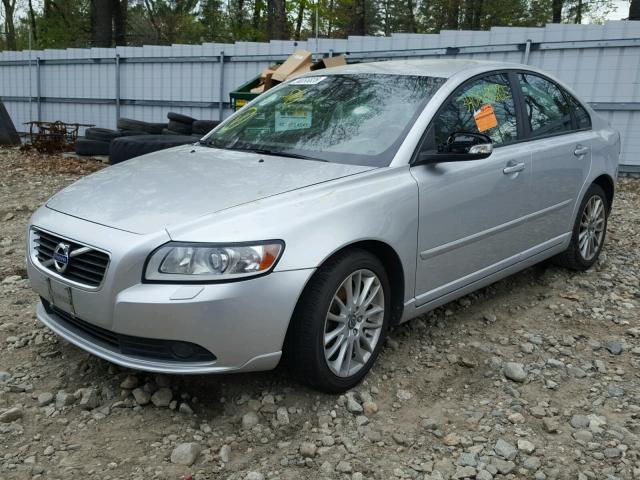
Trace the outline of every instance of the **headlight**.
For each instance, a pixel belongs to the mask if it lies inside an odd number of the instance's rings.
[[[144,279],[152,281],[185,282],[203,282],[233,280],[268,273],[275,265],[283,251],[284,245],[282,241],[271,241],[263,243],[256,243],[221,245],[197,243],[182,243],[172,242],[165,245],[153,252],[147,262]]]

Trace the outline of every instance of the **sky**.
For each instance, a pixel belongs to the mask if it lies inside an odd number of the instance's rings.
[[[616,10],[609,15],[608,18],[610,20],[620,20],[628,17],[629,7],[629,1],[615,0],[614,3]]]

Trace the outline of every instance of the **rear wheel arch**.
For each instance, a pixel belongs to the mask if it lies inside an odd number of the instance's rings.
[[[593,180],[592,184],[596,184],[600,186],[603,190],[605,194],[607,202],[607,212],[608,214],[611,210],[613,202],[615,190],[615,185],[612,177],[607,174],[602,174]]]

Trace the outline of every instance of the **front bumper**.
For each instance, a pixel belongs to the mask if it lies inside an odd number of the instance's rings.
[[[65,321],[64,316],[46,310],[41,302],[37,308],[37,318],[61,337],[94,355],[124,367],[153,372],[188,374],[267,370],[274,368],[280,360],[284,338],[297,298],[312,271],[306,270],[279,272],[253,280],[229,284],[201,285],[199,294],[191,300],[171,300],[171,296],[181,287],[174,285],[157,285],[139,284],[124,291],[116,296],[112,331],[127,336],[187,342],[199,345],[215,355],[215,360],[208,362],[170,361],[125,354]],[[90,316],[82,315],[82,321],[92,324]],[[83,296],[86,292],[72,290],[72,295]],[[31,272],[31,278],[41,273]],[[46,298],[47,292],[39,292]]]
[[[52,302],[61,312],[38,305],[37,318],[61,337],[94,355],[124,367],[153,372],[181,374],[195,374],[266,370],[274,368],[280,360],[284,340],[291,316],[300,295],[314,269],[273,272],[268,275],[239,282],[195,285],[159,284],[141,283],[144,260],[151,250],[148,239],[68,217],[65,221],[70,228],[63,230],[66,236],[80,242],[91,243],[89,238],[108,239],[112,245],[98,245],[111,253],[111,261],[103,283],[98,290],[84,289],[48,274],[28,257],[27,268],[32,287],[46,302]],[[101,339],[99,332],[139,338],[153,343],[153,339],[194,344],[210,351],[212,360],[200,361],[160,358],[151,355],[126,353]],[[65,321],[65,316],[94,327],[99,335],[91,334],[92,329],[78,328],[76,323]],[[54,230],[46,216],[35,218],[39,227]],[[71,304],[61,301],[61,295],[54,292],[63,292],[71,297]]]

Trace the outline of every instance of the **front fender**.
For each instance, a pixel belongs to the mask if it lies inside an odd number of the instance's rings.
[[[335,252],[358,241],[373,240],[385,243],[395,250],[402,263],[405,277],[405,296],[412,297],[414,292],[417,244],[418,212],[418,188],[407,166],[378,169],[275,196],[206,216],[196,221],[168,230],[172,240],[198,242],[234,242],[271,239],[282,239],[285,243],[285,251],[275,270],[281,271],[316,268]]]

